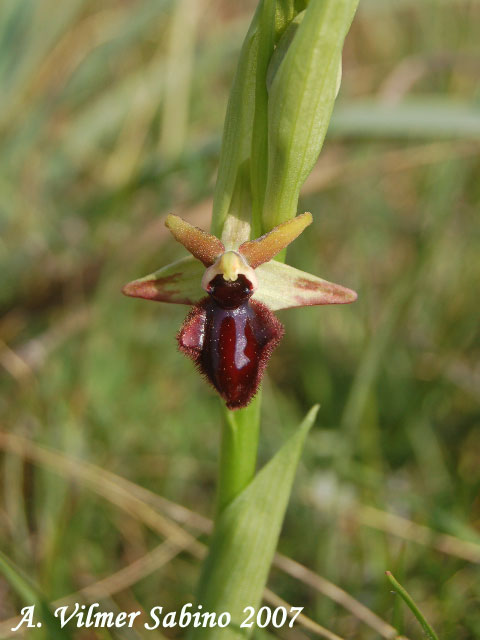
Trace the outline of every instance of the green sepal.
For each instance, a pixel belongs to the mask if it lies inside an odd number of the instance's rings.
[[[339,70],[344,39],[351,23],[358,0],[324,0],[320,2],[310,2],[274,76],[269,93],[268,133],[269,139],[268,146],[269,154],[268,177],[263,209],[263,230],[267,231],[284,221],[296,215],[298,198],[301,187],[314,165],[322,147],[330,119],[338,87]],[[291,32],[288,28],[283,38],[292,38]],[[280,52],[284,47],[280,41],[277,48]]]
[[[346,304],[354,302],[357,298],[356,292],[343,286],[325,280],[313,275],[277,261],[272,261],[259,266],[256,270],[258,281],[258,287],[253,298],[266,305],[271,311],[295,307],[337,304]]]
[[[151,274],[131,282],[124,286],[122,291],[125,295],[161,302],[192,305],[198,302],[206,295],[201,286],[201,280],[206,268],[194,257],[188,256],[164,267]]]

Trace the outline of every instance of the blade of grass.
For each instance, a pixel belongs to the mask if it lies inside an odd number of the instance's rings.
[[[444,533],[440,533],[427,526],[420,524],[394,513],[388,512],[366,504],[354,503],[346,508],[345,516],[356,524],[382,531],[392,536],[434,549],[442,553],[476,564],[480,564],[480,544]],[[325,509],[326,507],[313,497],[312,503],[316,508]],[[343,515],[345,507],[340,507]]]
[[[26,87],[34,75],[38,66],[38,61],[46,55],[62,32],[70,25],[80,11],[83,4],[82,0],[72,0],[71,2],[58,5],[50,1],[50,20],[42,21],[43,15],[37,4],[29,2],[17,3],[18,12],[26,14],[18,21],[18,31],[14,37],[24,44],[23,55],[18,56],[14,47],[11,46],[1,53],[17,57],[17,65],[9,67],[9,75],[7,79],[3,79],[2,111],[0,117],[0,129],[16,110],[17,103]]]
[[[28,606],[35,605],[39,615],[45,625],[50,640],[71,640],[72,636],[67,630],[60,627],[60,622],[55,617],[51,611],[47,601],[39,590],[23,572],[6,556],[0,550],[0,570],[8,582],[15,590]]]
[[[291,576],[301,581],[305,584],[326,596],[333,601],[339,604],[348,610],[357,618],[373,629],[380,635],[385,638],[390,639],[397,636],[397,632],[393,627],[338,586],[322,577],[290,558],[277,554],[275,560],[275,566]]]
[[[174,523],[190,526],[203,533],[210,533],[212,529],[212,522],[203,516],[146,489],[114,473],[101,468],[93,464],[71,458],[63,453],[46,448],[33,442],[25,437],[0,431],[0,448],[32,460],[51,469],[56,473],[67,479],[76,479],[83,482],[99,495],[140,520],[152,529],[168,537],[174,536],[178,544],[182,543],[195,558],[203,558],[207,548],[184,529]],[[307,569],[293,560],[281,554],[276,554],[273,564],[291,576],[316,589],[325,596],[346,609],[354,616],[387,638],[391,637],[391,626],[338,586],[315,573],[310,572],[312,578],[306,581]],[[159,516],[159,511],[171,518],[170,522]],[[362,608],[371,615],[361,615]],[[380,623],[375,625],[374,617]]]
[[[179,543],[169,538],[154,549],[125,567],[110,575],[73,593],[54,601],[51,606],[56,608],[73,604],[81,599],[87,602],[95,602],[103,600],[132,586],[167,564],[188,547],[189,542]],[[10,630],[19,624],[21,617],[16,617],[0,622],[0,637],[4,639],[22,634],[22,628],[15,632]]]
[[[302,613],[300,613],[296,618],[296,623],[306,629],[327,640],[344,640],[343,638],[325,628],[312,620]],[[289,617],[291,617],[291,605],[273,592],[266,588],[264,595],[264,599],[270,604],[276,607],[284,607],[289,613]]]
[[[201,0],[180,0],[174,7],[169,30],[168,49],[165,72],[165,86],[163,108],[162,127],[160,137],[160,149],[167,159],[176,159],[184,149],[186,143],[188,131],[191,88],[198,28],[200,19],[205,9]]]
[[[390,571],[386,571],[387,578],[395,590],[401,597],[408,607],[412,612],[422,627],[428,639],[429,640],[439,640],[438,636],[420,611],[412,598],[404,588],[395,578]]]
[[[388,137],[453,138],[480,139],[480,112],[476,104],[456,103],[451,100],[420,98],[408,98],[399,104],[394,105],[371,100],[357,101],[347,104],[342,104],[337,107],[331,123],[331,133],[337,135],[372,136],[383,138]]]

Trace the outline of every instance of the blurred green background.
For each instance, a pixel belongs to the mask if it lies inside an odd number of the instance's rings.
[[[2,281],[0,292],[0,549],[35,582],[46,600],[58,599],[109,577],[90,598],[110,610],[175,609],[192,600],[200,559],[187,550],[174,521],[198,536],[207,525],[175,504],[212,517],[221,413],[218,399],[176,349],[175,335],[188,308],[123,298],[120,286],[185,254],[167,235],[162,220],[171,211],[207,229],[226,102],[240,46],[256,3],[227,0],[67,0],[2,0],[0,7],[0,254]],[[313,211],[315,224],[293,245],[287,260],[294,266],[358,290],[359,301],[348,307],[312,308],[279,313],[287,334],[273,357],[266,376],[260,456],[263,462],[278,448],[313,403],[320,402],[321,412],[304,451],[279,550],[335,583],[413,640],[423,633],[392,593],[383,573],[388,569],[406,586],[443,639],[468,640],[480,637],[480,379],[479,302],[480,1],[469,0],[362,0],[345,48],[343,82],[332,124],[318,164],[306,184],[299,209]],[[278,595],[342,637],[363,640],[382,637],[354,614],[299,578],[273,568],[269,585]],[[139,627],[133,630],[74,631],[77,638],[161,638]],[[24,602],[0,577],[0,619],[16,616]],[[269,631],[275,637],[301,640],[316,634],[300,628]],[[0,624],[0,637],[8,637],[9,624]],[[128,486],[102,469],[129,480]]]

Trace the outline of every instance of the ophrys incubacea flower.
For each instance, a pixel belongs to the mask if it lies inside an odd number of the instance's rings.
[[[229,410],[246,406],[256,393],[270,355],[283,336],[283,326],[272,312],[284,308],[318,305],[351,303],[358,297],[354,291],[273,260],[276,255],[290,244],[312,221],[311,213],[305,213],[275,227],[272,231],[253,241],[243,241],[249,229],[233,218],[227,222],[221,240],[191,225],[177,216],[168,215],[166,225],[175,237],[194,256],[173,263],[154,273],[126,285],[123,289],[125,295],[157,301],[193,305],[192,309],[186,318],[177,336],[180,350],[195,362],[197,367],[224,399]]]

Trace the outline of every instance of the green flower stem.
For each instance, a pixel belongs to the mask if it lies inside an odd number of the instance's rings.
[[[255,475],[259,435],[261,402],[261,390],[248,407],[235,411],[226,410],[222,428],[218,483],[217,488],[217,514],[220,514],[227,505],[248,485]]]
[[[260,0],[242,49],[228,105],[212,214],[212,233],[219,238],[227,221],[226,235],[236,228],[229,223],[250,223],[254,237],[295,216],[300,188],[317,159],[326,132],[336,93],[342,46],[358,0],[325,0],[307,3],[303,0]],[[235,411],[226,411],[222,427],[215,524],[208,555],[203,565],[198,587],[198,599],[205,611],[230,612],[233,623],[227,628],[190,628],[189,638],[215,640],[220,637],[225,640],[249,637],[254,629],[239,628],[246,606],[259,607],[280,532],[297,465],[306,436],[315,418],[318,407],[312,409],[302,424],[266,465],[256,474],[260,421],[261,397],[260,393],[247,408]],[[309,4],[295,32],[289,31],[288,24]],[[285,250],[275,257],[285,262]],[[279,53],[274,65],[270,66],[276,49]]]

